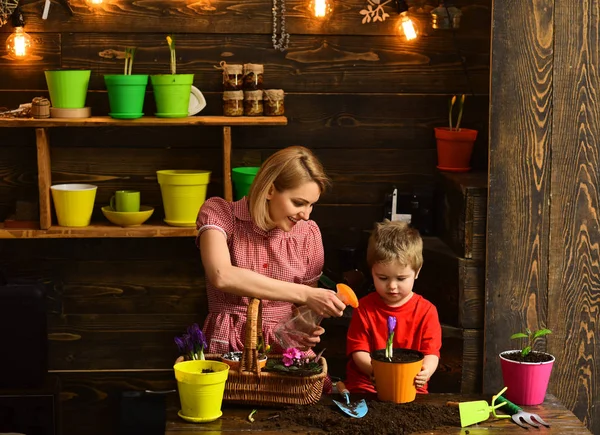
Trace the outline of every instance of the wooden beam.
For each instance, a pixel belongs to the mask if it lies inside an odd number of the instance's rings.
[[[37,154],[38,176],[39,201],[40,223],[40,227],[43,231],[51,226],[51,202],[50,198],[51,174],[51,169],[50,154],[48,132],[46,128],[36,128],[36,140]]]
[[[600,18],[598,14],[599,1],[583,1],[575,7],[569,0],[555,0],[553,95],[552,158],[552,167],[548,299],[548,326],[553,332],[548,338],[548,349],[556,358],[552,375],[551,391],[590,428],[592,433],[600,433],[600,410],[598,406],[600,383],[600,371],[597,360],[600,350],[600,341],[590,338],[598,329],[600,314],[598,307],[598,290],[600,279],[600,219],[598,212],[600,205],[599,161],[600,147],[600,97],[596,94],[600,84],[600,73],[598,69],[600,44],[596,36],[600,30]]]
[[[146,126],[146,127],[159,126],[192,126],[196,125],[215,126],[275,126],[287,124],[287,118],[283,116],[236,117],[216,116],[194,116],[182,118],[159,118],[150,116],[146,116],[138,119],[115,119],[103,116],[86,118],[51,118],[45,119],[23,118],[0,118],[0,127],[35,127],[39,128],[54,127],[110,127],[108,126],[121,127]]]
[[[223,169],[224,191],[224,196],[225,200],[229,201],[233,201],[233,193],[231,175],[231,152],[232,148],[231,127],[226,125],[223,129]]]
[[[553,17],[555,0],[499,0],[494,2],[492,29],[492,62],[490,128],[490,154],[487,235],[487,262],[484,370],[484,393],[497,393],[503,385],[498,354],[502,351],[514,348],[520,344],[510,340],[510,335],[528,327],[533,330],[547,325],[548,252],[550,181],[550,141],[552,126]]]

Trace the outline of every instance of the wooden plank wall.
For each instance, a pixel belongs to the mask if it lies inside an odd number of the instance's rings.
[[[600,163],[599,159],[600,145],[600,100],[594,91],[600,86],[600,75],[598,71],[600,45],[596,36],[600,30],[600,18],[597,13],[600,4],[597,0],[584,2],[576,9],[566,0],[557,0],[555,4],[555,24],[553,94],[552,161],[548,297],[548,327],[557,333],[548,337],[548,349],[559,361],[553,374],[552,389],[560,400],[578,416],[594,434],[600,433],[600,374],[597,363],[600,347],[596,332],[600,323],[599,303],[600,299],[600,239],[598,210],[600,205]]]
[[[422,25],[423,37],[411,44],[396,36],[394,10],[387,22],[362,25],[360,12],[366,0],[338,0],[334,16],[323,23],[310,18],[303,0],[287,0],[287,28],[292,36],[289,50],[281,53],[271,46],[271,2],[157,0],[150,2],[108,0],[100,9],[92,9],[81,0],[72,0],[73,17],[57,2],[53,2],[48,20],[41,20],[42,1],[23,0],[27,31],[35,38],[35,57],[25,62],[15,62],[0,56],[0,105],[13,108],[37,95],[47,95],[43,69],[57,67],[92,68],[88,103],[96,115],[107,115],[108,105],[102,74],[121,72],[123,61],[100,56],[100,52],[138,46],[135,73],[167,73],[169,55],[165,35],[176,31],[178,72],[196,74],[194,83],[205,95],[209,104],[203,114],[221,115],[219,62],[265,64],[265,86],[285,89],[288,127],[233,128],[233,165],[257,165],[278,148],[300,143],[314,149],[335,182],[316,209],[313,215],[323,230],[330,264],[336,264],[339,248],[348,243],[345,235],[371,228],[374,221],[382,219],[384,194],[394,185],[409,193],[415,186],[434,186],[436,160],[433,127],[446,124],[448,97],[455,93],[472,93],[465,107],[464,126],[480,130],[472,166],[479,170],[487,167],[487,137],[491,0],[457,0],[464,15],[455,39],[447,32],[434,32],[429,26],[428,11],[439,3],[433,0],[408,1]],[[9,276],[44,278],[54,283],[50,320],[50,368],[60,374],[63,385],[65,433],[115,433],[117,391],[145,388],[165,389],[172,384],[173,337],[194,320],[202,320],[206,312],[204,281],[198,254],[192,239],[123,239],[3,241],[0,245],[0,267]],[[199,168],[214,171],[208,195],[221,195],[223,187],[219,129],[214,128],[142,129],[71,129],[50,131],[53,182],[91,182],[99,186],[96,206],[105,205],[116,188],[141,189],[144,204],[156,206],[160,215],[161,198],[154,171],[167,168]],[[16,199],[37,197],[34,132],[26,129],[5,129],[0,132],[0,220],[10,213]],[[148,91],[145,112],[154,113],[152,94]],[[13,29],[0,27],[0,40]],[[457,52],[465,59],[469,83]]]
[[[596,359],[600,349],[596,331],[600,318],[598,307],[600,284],[598,214],[599,201],[598,156],[600,152],[597,89],[600,84],[598,33],[600,29],[597,0],[583,1],[575,6],[568,0],[511,0],[495,3],[492,27],[492,67],[490,133],[490,174],[488,220],[485,343],[484,390],[490,394],[503,386],[498,353],[519,346],[509,339],[510,335],[527,327],[534,329],[548,326],[554,333],[538,343],[537,350],[546,350],[556,357],[548,391],[554,394],[585,423],[592,433],[600,433],[599,389],[600,385]]]

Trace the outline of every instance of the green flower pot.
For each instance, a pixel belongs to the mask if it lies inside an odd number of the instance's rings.
[[[112,118],[121,119],[134,119],[143,116],[143,108],[146,89],[149,75],[105,75],[104,78],[108,93],[110,108],[111,112],[109,114]]]
[[[86,99],[91,70],[46,70],[45,76],[50,96],[52,106],[56,108],[73,109],[85,108]]]
[[[163,75],[154,75],[150,76],[157,108],[156,117],[177,118],[187,117],[192,84],[194,79],[194,74],[165,74]]]

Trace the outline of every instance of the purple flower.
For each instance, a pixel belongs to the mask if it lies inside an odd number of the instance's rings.
[[[298,362],[303,358],[304,354],[299,350],[295,348],[287,348],[283,354],[283,356],[282,360],[285,366],[288,367]]]
[[[177,344],[178,351],[180,355],[184,355],[188,353],[188,352],[186,349],[186,344],[184,340],[180,337],[175,337],[174,339],[176,346]]]
[[[205,336],[200,328],[197,323],[193,323],[187,330],[189,336],[190,336],[193,346],[194,352],[200,352],[207,348],[207,344]]]
[[[387,323],[388,327],[388,335],[389,335],[393,334],[396,327],[397,321],[396,317],[392,316],[389,316],[388,319]]]

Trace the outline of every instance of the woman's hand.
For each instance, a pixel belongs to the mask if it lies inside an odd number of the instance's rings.
[[[341,317],[346,306],[336,295],[336,293],[330,290],[308,287],[306,305],[314,312],[323,317]]]
[[[320,326],[318,326],[313,330],[312,335],[306,335],[304,334],[297,336],[299,343],[304,347],[303,351],[309,348],[312,348],[317,345],[320,341],[320,336],[326,331]]]

